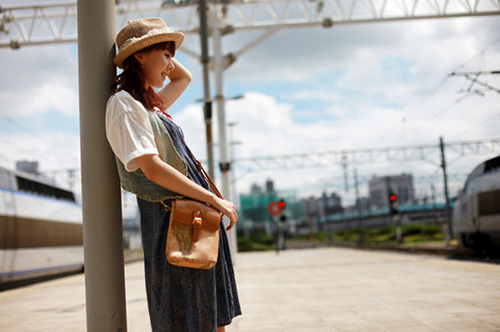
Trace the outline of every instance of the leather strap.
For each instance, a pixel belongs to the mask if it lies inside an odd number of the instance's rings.
[[[208,174],[203,167],[201,162],[200,161],[196,159],[196,161],[198,165],[199,168],[205,177],[214,192],[219,198],[224,199],[223,197]]]
[[[198,167],[208,182],[211,188],[212,188],[214,192],[219,198],[224,199],[222,195],[217,188],[212,180],[209,175],[203,167],[201,162],[196,158],[195,159],[194,155],[186,143],[186,146],[193,159],[196,160]]]

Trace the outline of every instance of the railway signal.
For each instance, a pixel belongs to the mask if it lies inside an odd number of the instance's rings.
[[[282,199],[280,201],[276,201],[272,202],[268,205],[268,211],[273,217],[274,222],[276,226],[276,251],[278,254],[280,250],[285,249],[285,236],[284,238],[285,224],[287,218],[283,212],[286,206],[286,202]]]
[[[394,222],[396,222],[396,235],[398,243],[403,243],[401,228],[401,222],[398,209],[398,197],[395,193],[389,192],[389,205],[390,213],[393,218]]]
[[[398,208],[399,202],[398,204],[398,199],[397,195],[390,192],[389,195],[389,202],[390,214],[393,215],[397,215],[399,211],[398,212]]]
[[[280,201],[271,202],[268,206],[268,212],[273,216],[277,216],[281,214],[283,210],[286,206],[286,204],[284,200],[280,200]]]

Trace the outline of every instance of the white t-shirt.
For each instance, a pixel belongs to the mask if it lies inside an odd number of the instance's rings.
[[[132,172],[139,168],[135,158],[146,155],[159,155],[158,150],[155,143],[153,131],[148,116],[148,111],[140,102],[135,99],[127,92],[122,90],[110,97],[107,103],[106,116],[106,134],[109,142],[114,153],[124,165],[127,171]]]

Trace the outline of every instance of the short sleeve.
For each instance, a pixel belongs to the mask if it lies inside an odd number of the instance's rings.
[[[124,165],[127,171],[132,172],[138,169],[139,167],[135,159],[145,155],[159,154],[156,145],[153,132],[147,112],[149,112],[141,103],[136,100],[126,91],[121,91],[111,96],[108,101],[106,112],[106,135],[112,149],[115,154]]]

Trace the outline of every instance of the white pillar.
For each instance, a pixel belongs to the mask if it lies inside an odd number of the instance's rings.
[[[115,0],[78,0],[78,29],[79,86],[82,186],[85,282],[87,321],[87,331],[98,332],[103,331],[127,331],[126,316],[121,200],[118,176],[114,157],[106,139],[104,122],[106,103],[109,96],[110,86],[116,74],[116,70],[113,64],[115,31]]]
[[[225,102],[223,78],[224,69],[223,64],[222,44],[220,30],[220,23],[222,19],[221,5],[214,5],[212,12],[213,42],[214,65],[216,85],[216,96],[219,138],[219,154],[221,174],[222,192],[224,198],[230,201],[238,198],[232,197],[230,172],[231,163],[226,132],[227,126],[225,114]],[[228,237],[233,263],[236,263],[237,248],[236,233],[236,226],[228,232]]]

